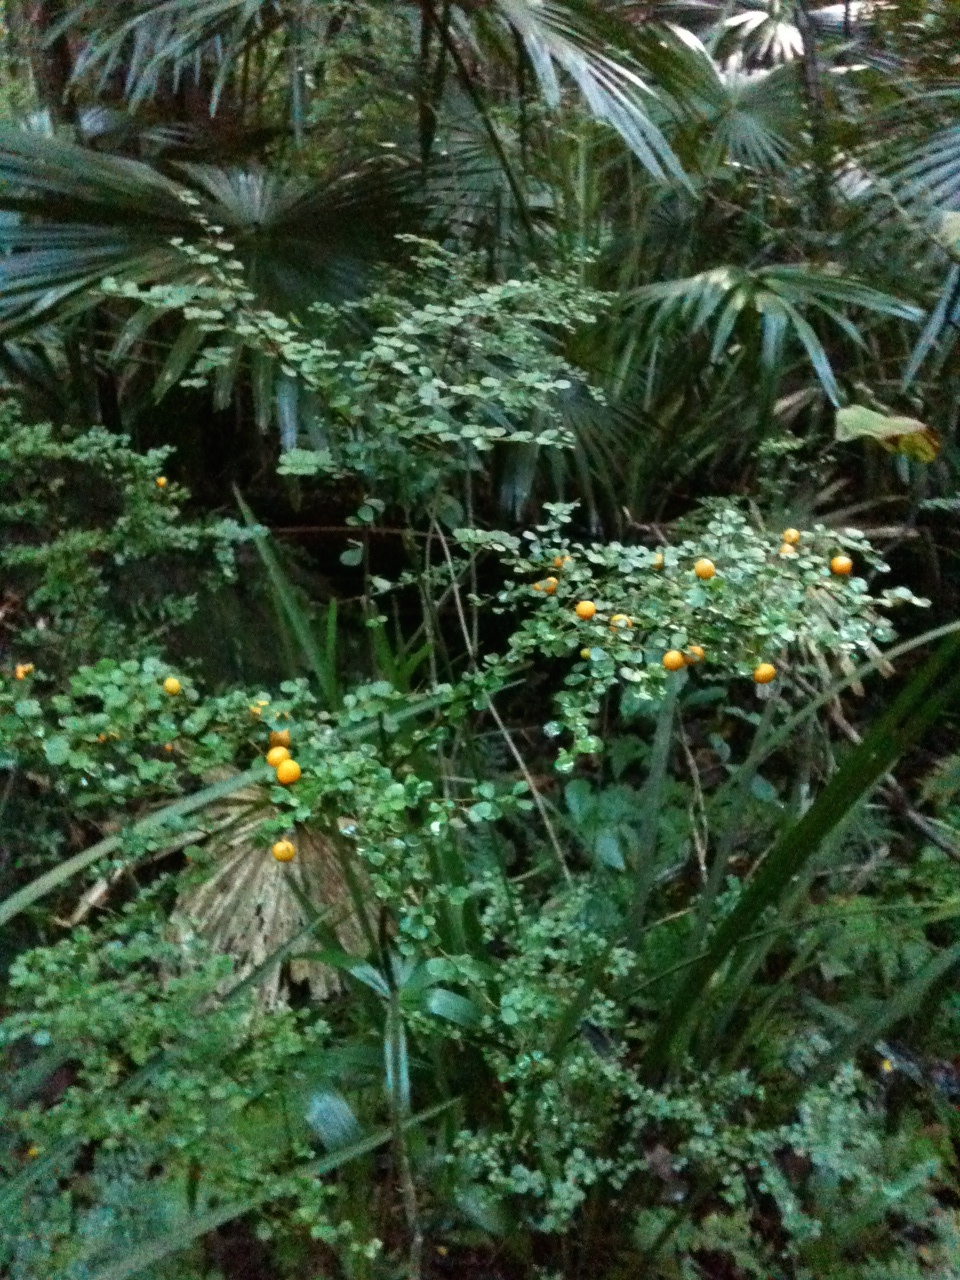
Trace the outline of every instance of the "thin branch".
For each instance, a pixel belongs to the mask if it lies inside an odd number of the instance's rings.
[[[546,805],[536,783],[503,720],[495,706],[489,693],[485,693],[487,706],[509,750],[522,774],[537,808],[561,870],[568,883],[573,883],[563,851],[548,813]],[[457,614],[472,669],[477,672],[476,656],[457,581],[456,571],[445,535],[435,520],[433,526],[440,541],[451,577],[451,582]]]

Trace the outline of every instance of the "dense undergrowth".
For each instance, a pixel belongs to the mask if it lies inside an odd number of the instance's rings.
[[[0,1274],[13,1280],[384,1280],[388,1277],[712,1280],[949,1280],[960,1277],[960,625],[957,621],[956,177],[954,8],[935,4],[835,16],[797,4],[675,15],[582,0],[292,6],[143,2],[129,8],[39,5],[41,36],[9,2],[0,141],[0,958]]]

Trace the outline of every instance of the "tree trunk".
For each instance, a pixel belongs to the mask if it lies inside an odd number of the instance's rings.
[[[29,60],[36,90],[41,106],[47,109],[54,123],[76,124],[77,114],[71,83],[73,60],[68,37],[63,31],[52,37],[51,33],[59,26],[67,11],[63,0],[10,0],[8,11],[11,17],[11,28],[22,43]]]

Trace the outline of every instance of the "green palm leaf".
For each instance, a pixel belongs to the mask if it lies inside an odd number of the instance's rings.
[[[683,172],[661,128],[703,71],[667,27],[637,27],[621,18],[616,5],[588,0],[488,0],[487,4],[463,1],[455,5],[449,33],[486,55],[495,70],[505,61],[512,72],[513,45],[497,37],[496,31],[515,34],[521,43],[547,104],[557,106],[561,99],[561,75],[576,84],[591,114],[613,126],[651,174],[683,182]],[[67,23],[74,29],[87,30],[75,75],[96,77],[101,88],[117,66],[124,66],[127,97],[135,104],[155,93],[165,74],[175,78],[204,66],[217,68],[209,102],[215,112],[227,78],[251,45],[287,24],[288,17],[274,0],[139,0],[120,22],[100,22],[98,7],[93,3],[74,9]],[[413,18],[426,13],[434,28],[440,24],[439,6],[428,0],[405,0]],[[459,58],[454,68],[473,96],[478,87]],[[322,12],[333,6],[317,5],[314,23]]]
[[[223,87],[240,54],[284,24],[283,12],[275,0],[160,0],[139,0],[121,9],[118,20],[103,22],[103,10],[97,0],[73,7],[64,25],[85,34],[74,67],[74,78],[90,76],[101,90],[119,66],[123,68],[125,93],[133,105],[153,96],[165,75],[175,83],[192,72],[198,81],[201,70],[212,66],[216,71],[210,106],[215,111]]]
[[[834,404],[840,404],[840,394],[827,352],[804,312],[818,313],[857,344],[863,343],[858,328],[837,307],[846,306],[912,321],[920,319],[920,309],[860,283],[798,264],[750,269],[721,266],[687,278],[648,285],[634,291],[627,306],[649,315],[652,333],[681,330],[690,336],[704,333],[711,338],[709,360],[714,363],[727,353],[733,340],[754,347],[757,363],[766,377],[773,379],[782,364],[784,343],[790,335],[804,350],[823,388]]]
[[[279,178],[260,168],[232,169],[193,165],[175,166],[172,177],[141,161],[94,153],[71,143],[18,130],[0,130],[0,333],[29,329],[69,306],[83,310],[99,299],[95,289],[102,278],[157,282],[191,278],[196,269],[171,242],[175,237],[199,241],[204,233],[196,213],[229,236],[246,268],[248,281],[263,303],[290,312],[322,297],[339,298],[354,292],[365,265],[392,250],[394,233],[411,221],[410,184],[401,161],[388,168],[363,166],[311,182]]]
[[[591,113],[615,129],[648,171],[658,178],[685,179],[679,163],[660,126],[668,117],[666,100],[651,84],[652,77],[667,73],[675,83],[664,86],[668,94],[692,73],[685,65],[684,48],[664,31],[641,36],[604,6],[577,0],[494,0],[488,10],[519,37],[548,106],[561,105],[561,71],[575,83]]]

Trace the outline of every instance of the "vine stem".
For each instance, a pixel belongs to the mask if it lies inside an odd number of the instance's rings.
[[[486,705],[523,777],[529,789],[562,873],[568,884],[572,883],[572,878],[561,846],[542,795],[513,738],[498,711],[489,692],[485,692]],[[432,524],[442,548],[451,578],[451,587],[460,626],[469,657],[472,671],[477,672],[476,656],[457,580],[456,571],[446,538],[438,523],[435,519]]]

